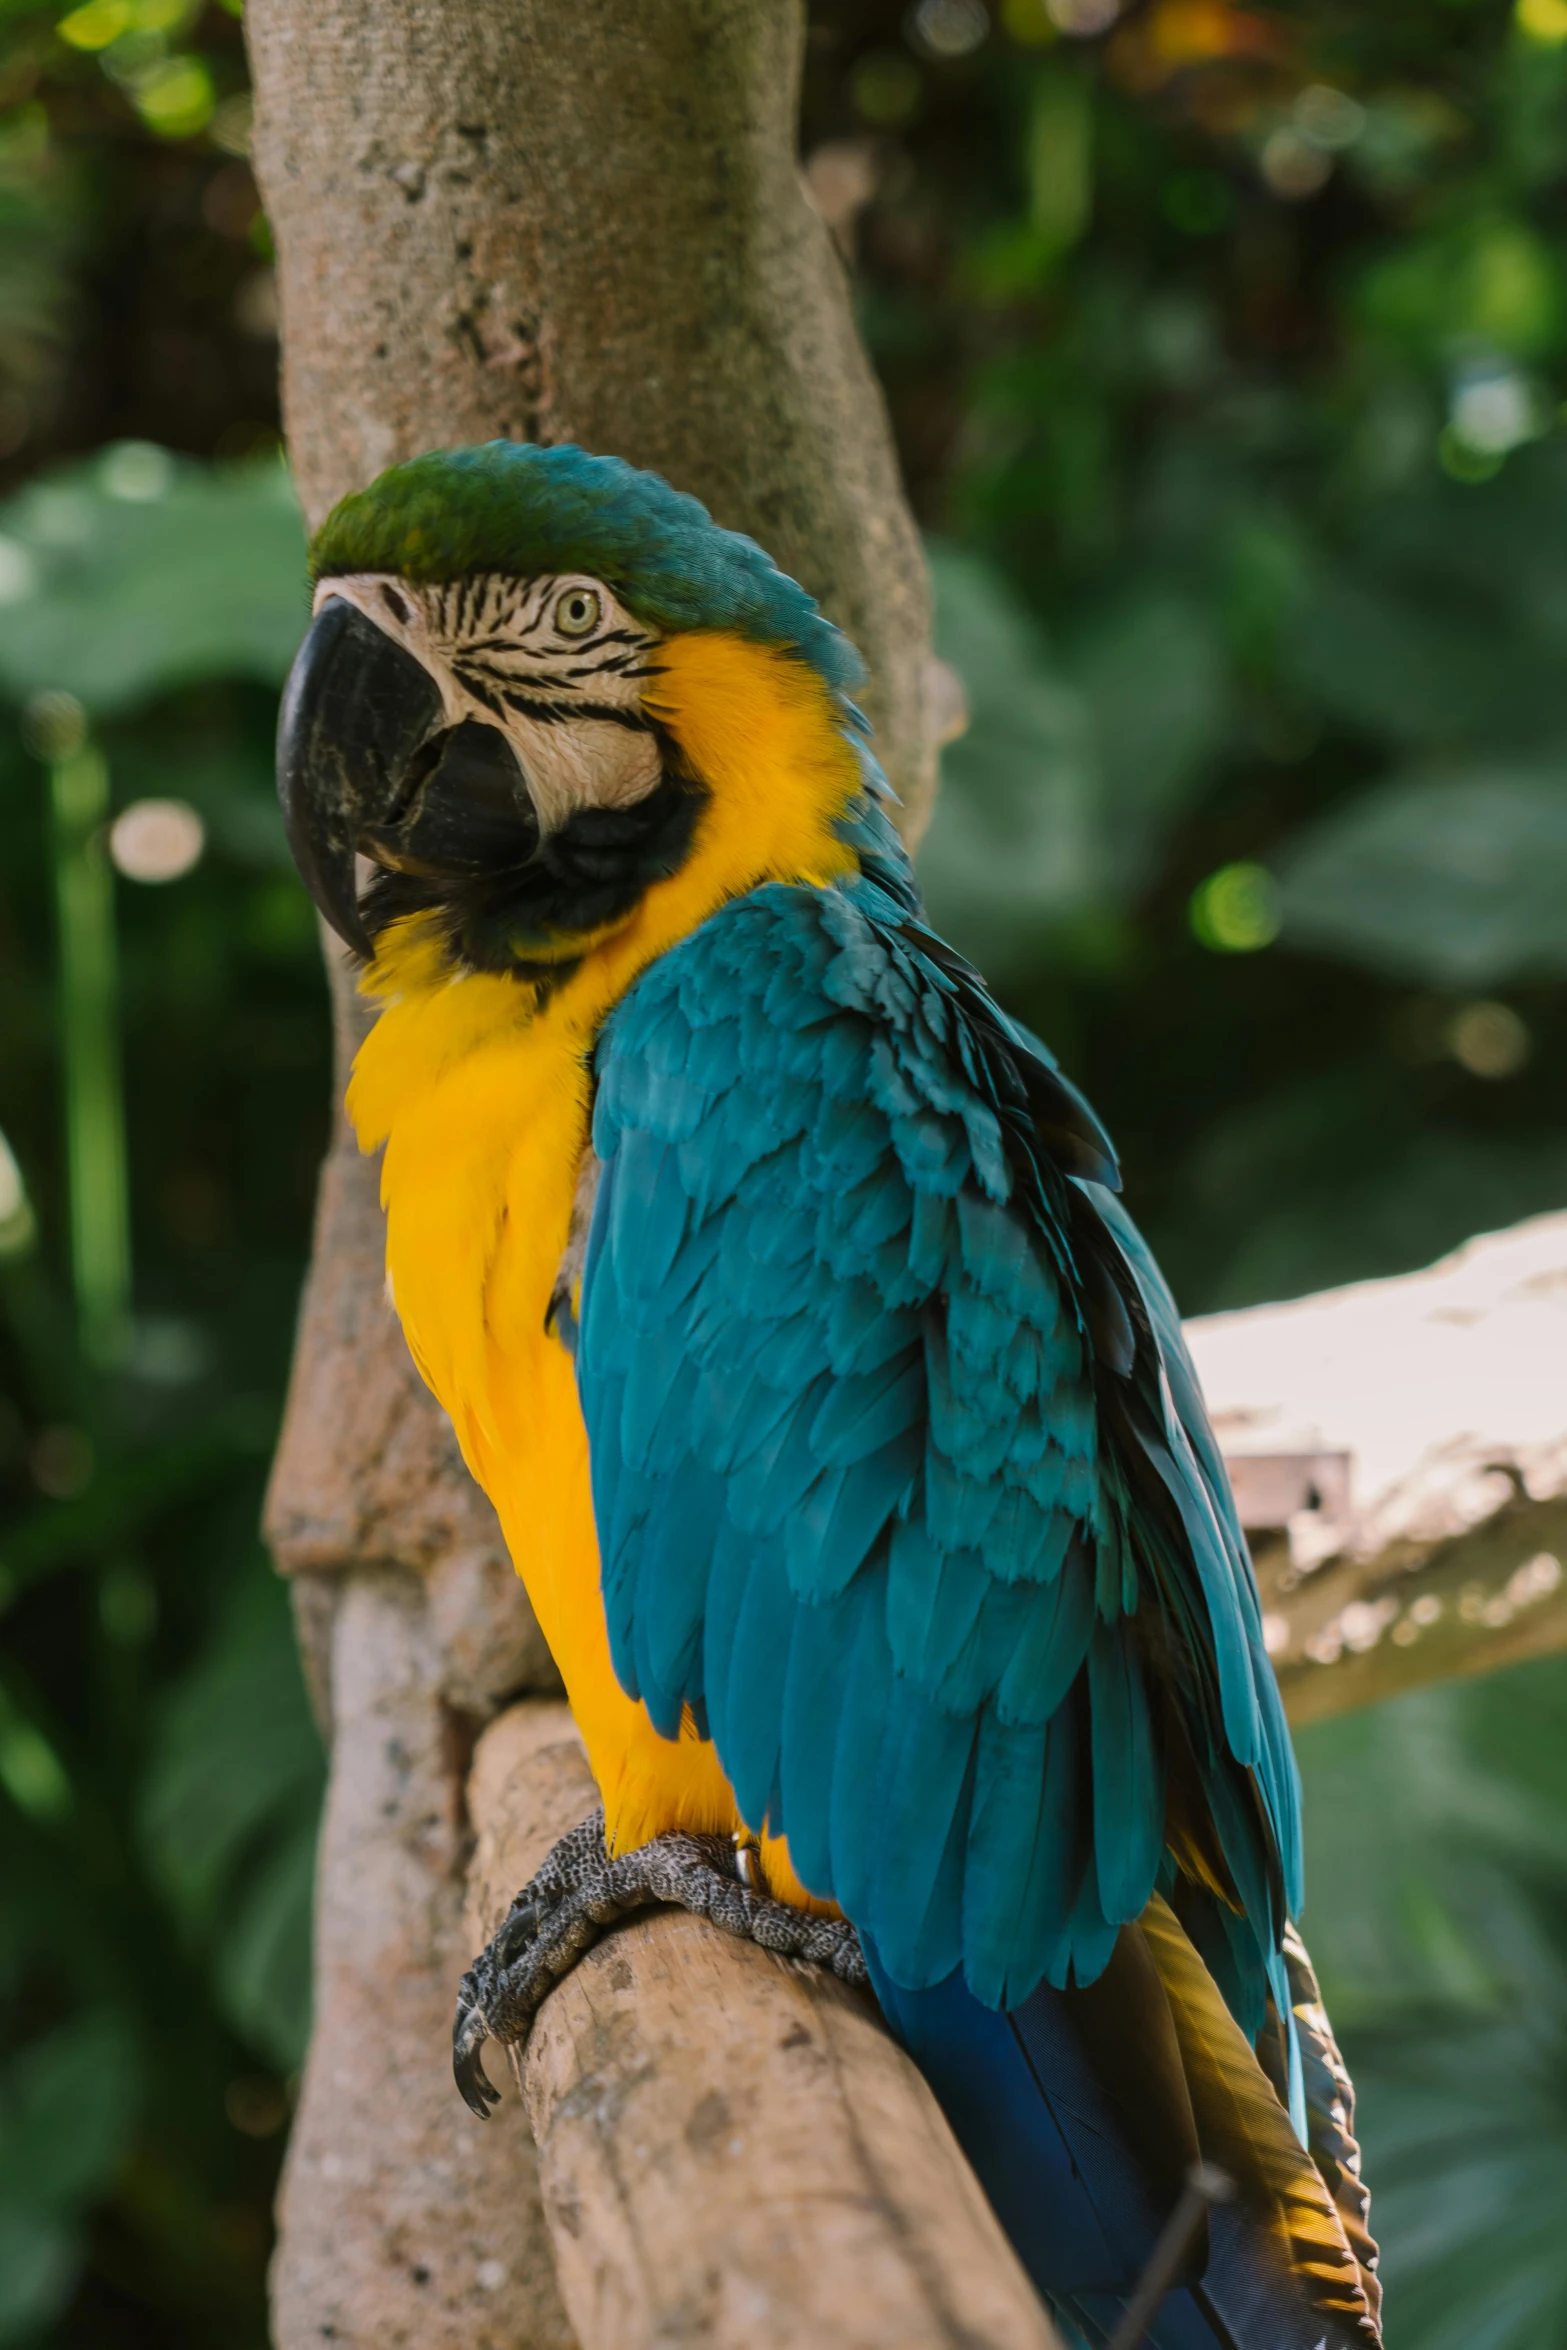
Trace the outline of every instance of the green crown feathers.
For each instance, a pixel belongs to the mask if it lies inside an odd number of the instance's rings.
[[[355,572],[387,572],[426,585],[484,573],[582,572],[603,580],[639,620],[667,632],[720,628],[799,653],[836,691],[847,692],[862,682],[864,668],[851,641],[822,615],[815,601],[750,538],[719,527],[696,498],[676,491],[658,475],[569,445],[548,447],[499,440],[460,449],[431,451],[388,471],[331,510],[309,551],[312,580]]]

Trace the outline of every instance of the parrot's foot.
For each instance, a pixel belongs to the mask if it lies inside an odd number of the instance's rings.
[[[670,1832],[612,1860],[606,1850],[601,1810],[557,1843],[529,1884],[519,1893],[496,1935],[462,1982],[453,2026],[454,2074],[470,2110],[483,2119],[499,2096],[484,2072],[479,2050],[490,2036],[504,2045],[525,2043],[542,2000],[610,1924],[641,1908],[661,1904],[681,1907],[778,1954],[814,1961],[853,1983],[869,1979],[857,1935],[847,1921],[812,1915],[755,1889],[755,1846],[728,1837]]]

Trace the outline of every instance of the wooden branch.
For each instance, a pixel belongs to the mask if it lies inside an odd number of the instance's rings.
[[[1188,1324],[1186,1329],[1253,1545],[1266,1610],[1265,1627],[1292,1721],[1302,1724],[1430,1682],[1475,1673],[1567,1648],[1567,1214],[1478,1238],[1426,1271]]]
[[[744,1944],[683,1913],[658,1913],[615,1930],[548,1997],[521,2067],[563,2297],[583,2350],[638,2350],[675,2341],[702,2350],[1052,2350],[1058,2341],[921,2076],[885,2032],[869,1996]],[[468,1914],[475,1947],[487,1939],[552,1842],[591,1810],[596,1794],[566,1707],[532,1702],[505,1713],[479,1741],[469,1800],[478,1835]]]

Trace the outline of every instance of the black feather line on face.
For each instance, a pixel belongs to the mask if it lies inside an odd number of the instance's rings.
[[[500,698],[511,711],[545,724],[586,719],[617,725],[624,730],[645,733],[652,731],[646,718],[636,711],[590,701],[563,703],[542,700],[517,687],[501,688]]]
[[[572,946],[629,915],[652,885],[678,871],[688,855],[707,790],[685,764],[673,742],[656,729],[663,754],[660,780],[651,793],[626,808],[579,808],[526,865],[472,879],[452,880],[380,871],[361,900],[361,916],[373,941],[393,922],[412,914],[434,912],[441,916],[454,966],[517,976],[538,986],[541,1006],[578,965]]]

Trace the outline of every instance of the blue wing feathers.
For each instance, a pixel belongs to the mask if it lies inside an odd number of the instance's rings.
[[[798,1608],[791,1631],[784,1681],[780,1751],[780,1816],[788,1820],[792,1863],[807,1885],[834,1882],[831,1848],[833,1786],[841,1703],[860,1610],[868,1582],[851,1582],[843,1593]]]
[[[720,1747],[743,1817],[760,1821],[767,1817],[779,1771],[782,1699],[796,1603],[790,1591],[778,1536],[757,1544],[744,1587],[731,1641]]]
[[[1157,1874],[1163,1843],[1162,1765],[1155,1744],[1141,1662],[1135,1650],[1102,1622],[1097,1625],[1089,1652],[1096,1875],[1100,1910],[1105,1918],[1120,1920],[1134,1913],[1130,1903],[1146,1899]]]
[[[1070,1693],[1085,1660],[1095,1620],[1093,1570],[1083,1550],[1080,1536],[1074,1529],[1065,1564],[1045,1591],[1033,1594],[1016,1644],[1005,1660],[998,1679],[994,1703],[999,1722],[1007,1728],[1031,1726],[1050,1718]]]
[[[1201,1921],[1239,2000],[1256,2009],[1298,1845],[1292,1763],[1264,1653],[1251,1573],[1166,1290],[1112,1193],[1114,1153],[1079,1095],[952,954],[916,926],[908,891],[863,880],[837,891],[767,887],[729,905],[651,967],[609,1021],[597,1053],[594,1145],[605,1167],[590,1240],[578,1356],[615,1669],[666,1731],[688,1703],[707,1723],[746,1819],[785,1834],[801,1878],[861,1923],[897,1982],[932,1985],[961,1965],[980,1999],[1017,2004],[1041,1981],[1089,1980],[1168,1868],[1162,1743],[1143,1627],[1159,1618],[1192,1683],[1180,1693],[1206,1727],[1193,1750],[1220,1849],[1247,1917],[1267,1921],[1247,1946],[1215,1915]]]
[[[644,1546],[638,1570],[670,1595],[668,1605],[637,1610],[631,1623],[638,1686],[663,1695],[655,1725],[665,1737],[678,1734],[681,1710],[672,1693],[679,1691],[685,1702],[705,1698],[701,1649],[701,1613],[707,1565],[724,1519],[726,1488],[723,1478],[699,1472],[693,1476],[678,1517],[664,1510],[653,1514],[642,1536]]]
[[[1039,1942],[1049,1940],[1062,1903],[1043,1875],[1034,1883],[1036,1867],[1048,1871],[1048,1857],[1038,1853],[1046,1791],[1049,1724],[1043,1721],[1021,1736],[1007,1732],[993,1708],[981,1718],[976,1760],[976,1786],[969,1831],[969,1861],[964,1890],[964,1940],[993,1954],[995,1974],[979,1994],[1000,1992],[989,2004],[1004,2003],[1008,1982],[1026,1976]]]

